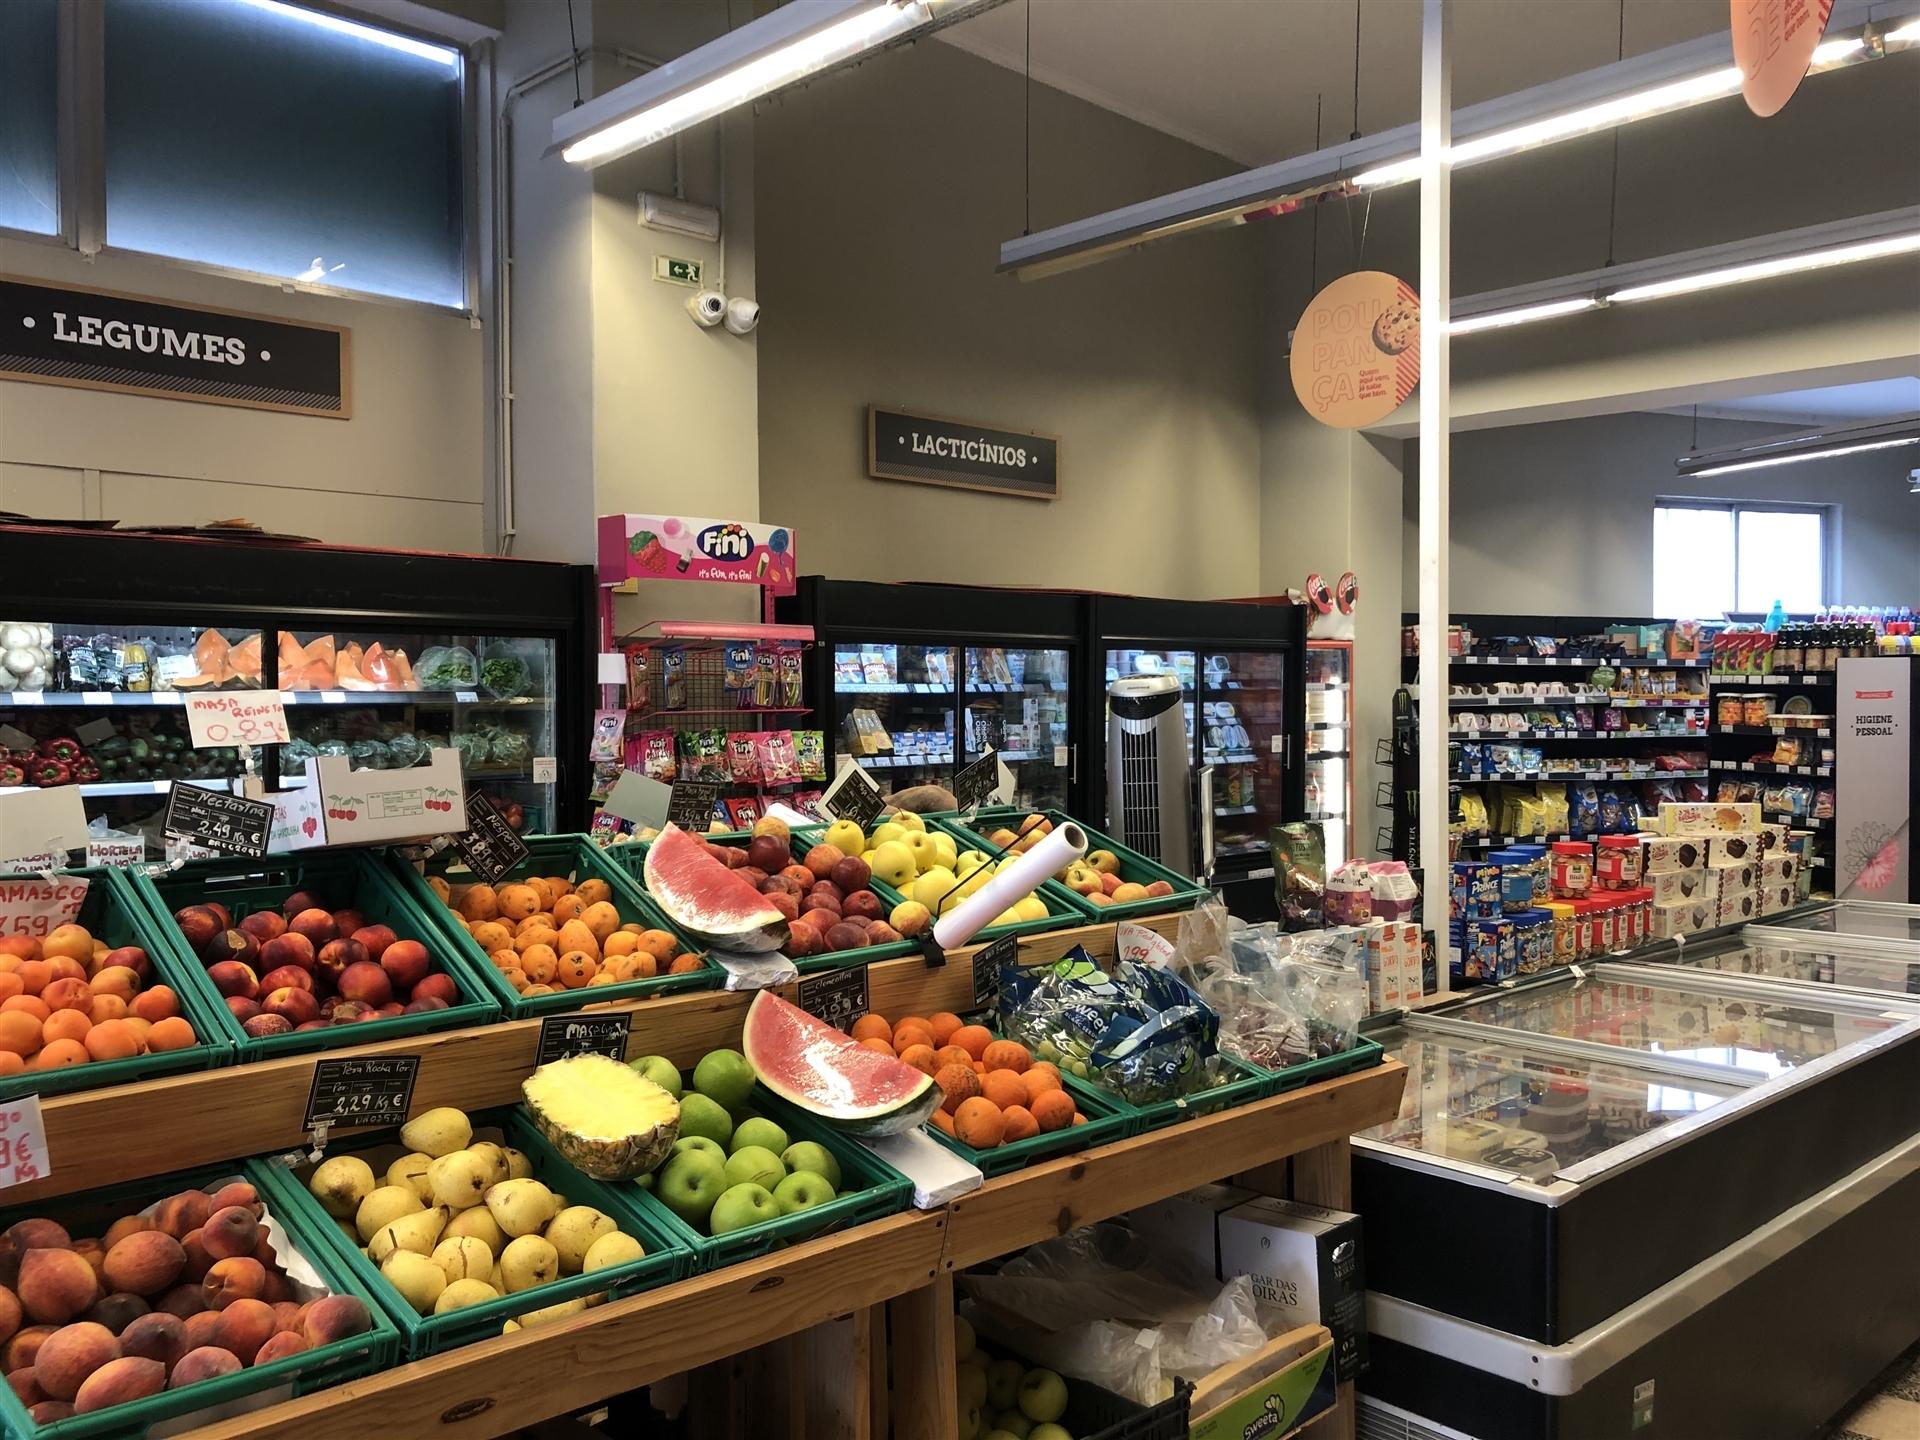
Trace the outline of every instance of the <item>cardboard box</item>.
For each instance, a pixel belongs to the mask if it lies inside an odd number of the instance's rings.
[[[459,753],[451,749],[432,749],[429,763],[400,770],[350,770],[347,756],[320,756],[307,759],[305,785],[274,794],[256,796],[274,801],[276,812],[269,838],[269,851],[282,852],[318,847],[390,843],[464,831],[468,825],[464,803],[465,787]]]
[[[1757,893],[1760,914],[1764,916],[1778,913],[1792,907],[1797,901],[1798,895],[1797,886],[1790,882],[1767,881],[1760,886]]]
[[[1755,863],[1763,853],[1762,837],[1757,833],[1714,834],[1706,838],[1708,868],[1722,868]]]
[[[1752,892],[1759,881],[1759,867],[1753,862],[1731,862],[1711,867],[1707,873],[1718,878],[1718,896],[1724,898],[1730,895]]]
[[[1642,835],[1643,855],[1642,874],[1648,876],[1675,871],[1694,870],[1703,867],[1706,853],[1704,839],[1694,836],[1654,836]]]
[[[1662,834],[1672,836],[1712,832],[1757,831],[1761,823],[1761,806],[1756,802],[1669,802],[1660,804],[1660,829]]]
[[[1192,1399],[1189,1440],[1244,1440],[1248,1437],[1280,1436],[1291,1432],[1335,1406],[1337,1395],[1333,1340],[1327,1328],[1315,1324],[1277,1337],[1260,1352],[1216,1369],[1198,1380]]]
[[[1257,1300],[1282,1317],[1282,1328],[1324,1323],[1333,1333],[1337,1373],[1341,1380],[1354,1379],[1364,1366],[1366,1344],[1365,1279],[1359,1216],[1295,1201],[1259,1197],[1218,1216],[1221,1279],[1251,1275]]]
[[[1650,935],[1655,938],[1669,939],[1691,934],[1713,925],[1718,902],[1704,902],[1696,900],[1683,900],[1668,903],[1655,903],[1651,908]]]
[[[1740,892],[1723,894],[1717,903],[1715,926],[1740,924],[1753,920],[1761,913],[1757,893],[1751,888]]]
[[[1372,922],[1366,929],[1364,972],[1367,980],[1369,1010],[1374,1013],[1398,1009],[1403,1005],[1402,979],[1397,928],[1385,920]]]
[[[1401,972],[1401,1005],[1410,1005],[1424,997],[1423,946],[1420,928],[1416,921],[1388,921],[1389,932],[1397,932],[1397,943],[1394,947],[1397,951]]]
[[[1645,888],[1651,891],[1652,903],[1656,905],[1673,904],[1696,900],[1718,898],[1719,884],[1717,873],[1697,868],[1663,871],[1645,877]]]
[[[1256,1192],[1226,1184],[1207,1184],[1127,1213],[1127,1223],[1136,1233],[1150,1240],[1157,1251],[1186,1255],[1201,1271],[1217,1280],[1220,1275],[1218,1216],[1255,1198]]]
[[[1757,831],[1760,841],[1760,846],[1763,857],[1769,857],[1786,853],[1789,830],[1784,824],[1762,824]]]
[[[1796,880],[1801,864],[1800,857],[1784,851],[1770,851],[1763,856],[1758,868],[1758,882],[1761,886],[1787,884]]]

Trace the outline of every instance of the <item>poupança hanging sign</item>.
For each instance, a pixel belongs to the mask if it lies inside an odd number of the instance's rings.
[[[1419,381],[1419,298],[1411,286],[1387,272],[1361,271],[1340,277],[1321,290],[1309,304],[1294,332],[1289,363],[1295,391],[1308,414],[1334,428],[1359,428],[1382,421],[1405,401]]]
[[[1741,91],[1752,113],[1766,118],[1779,112],[1796,93],[1824,36],[1834,0],[1731,0],[1731,28],[1735,63],[1741,74]]]

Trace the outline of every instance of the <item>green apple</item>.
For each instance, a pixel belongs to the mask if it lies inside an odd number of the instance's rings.
[[[681,1096],[679,1130],[680,1137],[702,1137],[712,1140],[723,1149],[731,1138],[734,1127],[732,1119],[724,1106],[704,1093],[692,1093]]]
[[[656,1197],[684,1222],[695,1229],[704,1230],[716,1202],[729,1186],[723,1162],[712,1156],[699,1153],[685,1153],[671,1158],[659,1173],[655,1191]]]
[[[709,1222],[711,1234],[717,1236],[776,1218],[780,1213],[771,1193],[759,1184],[739,1183],[725,1190],[714,1204]]]
[[[981,1415],[978,1407],[970,1407],[962,1401],[957,1408],[957,1432],[962,1440],[978,1440]]]
[[[757,1146],[771,1151],[777,1156],[787,1149],[789,1142],[786,1132],[772,1121],[759,1117],[754,1117],[742,1121],[736,1128],[728,1148],[732,1154],[751,1146]]]
[[[991,1363],[987,1369],[988,1387],[987,1402],[995,1413],[1011,1410],[1017,1408],[1019,1387],[1026,1368],[1017,1360],[1001,1359]]]
[[[713,1139],[700,1135],[684,1135],[675,1141],[669,1157],[694,1152],[710,1155],[723,1165],[727,1157],[727,1151],[725,1147]]]
[[[963,1316],[956,1315],[954,1321],[954,1329],[956,1356],[956,1362],[962,1362],[975,1353],[977,1340],[974,1330],[970,1322]]]
[[[1020,1440],[1020,1436],[1014,1432],[1009,1431],[997,1425],[984,1433],[983,1440]],[[991,1423],[986,1420],[981,1423]]]
[[[647,1173],[636,1178],[633,1183],[640,1189],[644,1191],[652,1191],[655,1183],[655,1173]]]
[[[785,1177],[773,1189],[774,1199],[783,1214],[799,1213],[833,1201],[836,1197],[835,1191],[823,1176],[804,1171]]]
[[[728,1159],[724,1168],[730,1186],[753,1185],[770,1191],[787,1177],[785,1168],[777,1153],[763,1146],[747,1146],[735,1151]]]
[[[730,1111],[744,1104],[752,1090],[756,1077],[750,1064],[740,1051],[722,1048],[711,1051],[698,1062],[693,1073],[693,1087],[701,1095],[709,1098]]]
[[[1061,1425],[1050,1423],[1036,1424],[1030,1431],[1026,1432],[1026,1440],[1073,1440],[1071,1434]]]
[[[993,1418],[993,1423],[998,1432],[1003,1432],[1019,1440],[1027,1440],[1034,1423],[1017,1409],[1013,1408],[1000,1413]]]
[[[649,1055],[631,1060],[629,1064],[637,1073],[659,1086],[677,1099],[684,1092],[678,1068],[664,1056]]]
[[[818,1142],[802,1141],[788,1146],[781,1154],[782,1162],[790,1173],[807,1172],[823,1177],[837,1193],[842,1185],[842,1171],[837,1159],[830,1150]]]
[[[897,888],[912,879],[918,871],[913,852],[896,837],[878,845],[868,854],[867,859],[872,877]]]
[[[1018,1406],[1024,1414],[1037,1423],[1057,1421],[1066,1409],[1068,1395],[1066,1383],[1060,1375],[1047,1369],[1037,1368],[1026,1372],[1019,1385],[1017,1395]]]
[[[988,1385],[986,1372],[973,1364],[961,1364],[957,1370],[957,1393],[961,1407],[965,1410],[980,1411],[986,1404]]]

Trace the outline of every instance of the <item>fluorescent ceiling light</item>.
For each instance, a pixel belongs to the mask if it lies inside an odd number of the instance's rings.
[[[750,101],[895,42],[938,21],[943,24],[999,0],[788,0],[787,4],[580,107],[555,117],[552,137],[567,162],[590,167],[613,160]]]
[[[1894,45],[1913,43],[1920,43],[1920,21],[1915,21],[1889,32],[1882,37],[1885,44]]]
[[[1602,302],[1594,296],[1581,296],[1453,319],[1448,326],[1449,335],[1461,335],[1527,323],[1585,311],[1599,307]]]
[[[1870,451],[1920,444],[1920,435],[1862,443],[1821,450],[1772,456],[1765,458],[1716,465],[1691,470],[1685,473],[1700,477],[1717,475],[1836,457]]]
[[[243,4],[282,18],[303,23],[385,48],[432,61],[449,69],[458,69],[461,63],[460,51],[322,12],[306,9],[274,0],[239,0]]]
[[[1819,428],[1770,436],[1758,441],[1690,453],[1675,460],[1677,473],[1687,476],[1705,477],[1916,445],[1920,443],[1920,416],[1832,428]]]
[[[1606,297],[1612,303],[1628,303],[1744,283],[1818,269],[1920,251],[1920,230],[1857,243],[1667,278],[1647,284],[1622,288]]]

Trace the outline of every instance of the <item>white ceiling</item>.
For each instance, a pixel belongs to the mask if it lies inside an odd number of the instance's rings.
[[[1808,426],[1854,421],[1860,422],[1920,415],[1920,377],[1905,376],[1850,384],[1719,399],[1700,407],[1700,414],[1719,418],[1764,420]],[[1692,414],[1691,406],[1666,412]]]
[[[1360,20],[1359,124],[1368,135],[1418,119],[1420,0],[1011,0],[942,32],[938,38],[1016,71],[1030,70],[1034,79],[1251,167],[1316,150],[1316,107],[1320,112],[1320,144],[1345,139],[1354,128],[1355,6]],[[1457,109],[1618,59],[1622,33],[1628,57],[1729,28],[1727,0],[1457,0],[1453,97]]]

